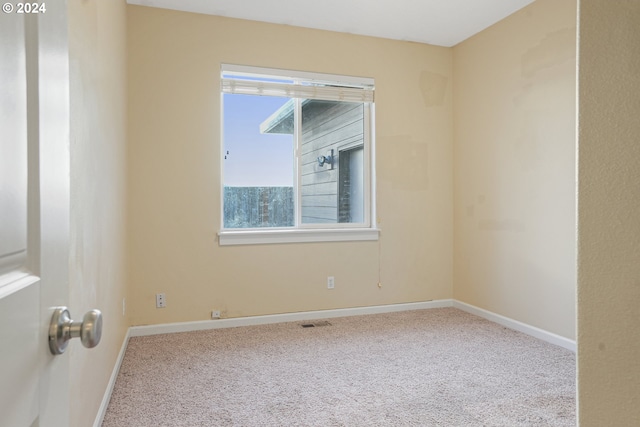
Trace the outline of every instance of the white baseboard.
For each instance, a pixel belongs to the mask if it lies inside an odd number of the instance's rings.
[[[155,335],[160,334],[256,325],[312,320],[359,315],[375,314],[434,308],[453,307],[486,319],[506,327],[529,335],[567,349],[576,353],[576,342],[572,340],[510,318],[453,299],[444,299],[431,301],[375,306],[290,313],[225,319],[185,322],[143,326],[132,326],[128,332],[131,337]]]
[[[104,419],[111,396],[126,350],[130,336],[131,328],[129,328],[124,338],[121,348],[114,366],[106,389],[100,406],[93,425],[95,427],[100,427]]]
[[[572,340],[541,329],[495,313],[453,299],[453,307],[478,316],[486,319],[506,327],[526,334],[564,348],[576,353],[576,341]]]
[[[376,314],[413,310],[449,307],[454,303],[452,299],[439,300],[420,302],[364,307],[312,311],[269,315],[199,321],[142,326],[134,326],[130,328],[130,336],[133,337],[172,333],[245,326],[321,319],[359,315]]]

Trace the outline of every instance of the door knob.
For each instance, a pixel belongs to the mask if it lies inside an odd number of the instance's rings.
[[[83,346],[87,348],[93,348],[100,342],[102,330],[102,313],[98,310],[91,310],[84,315],[82,322],[75,322],[71,319],[67,307],[57,307],[52,316],[49,331],[49,346],[52,354],[57,355],[64,353],[70,339],[80,337]]]

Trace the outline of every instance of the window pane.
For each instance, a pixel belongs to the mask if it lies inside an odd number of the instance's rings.
[[[302,100],[302,131],[301,150],[302,154],[301,203],[302,223],[309,224],[336,223],[340,222],[353,223],[364,223],[364,103],[314,100]],[[358,149],[361,155],[353,154],[354,149]]]
[[[360,223],[364,222],[364,154],[364,150],[362,146],[339,151],[339,180],[338,184],[339,190],[338,196],[339,210],[339,222],[354,223]]]
[[[293,101],[287,98],[224,94],[223,98],[224,184],[224,205],[223,214],[224,228],[291,227],[295,225],[293,181],[294,183],[293,128],[294,123],[293,108]]]

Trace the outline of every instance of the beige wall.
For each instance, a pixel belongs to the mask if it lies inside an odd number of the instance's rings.
[[[68,2],[69,19],[71,144],[71,196],[70,311],[74,319],[81,319],[86,311],[97,307],[103,312],[104,320],[102,340],[97,349],[87,350],[77,343],[68,348],[71,367],[71,426],[91,426],[94,421],[129,323],[122,313],[122,301],[126,294],[125,247],[126,114],[125,23],[125,2],[89,0]]]
[[[640,116],[640,0],[611,2],[602,0],[581,0],[579,16],[579,95],[578,232],[578,376],[579,420],[581,426],[637,426],[640,419],[640,340],[638,336],[640,324]]]
[[[454,48],[454,160],[455,214],[454,297],[459,300],[572,339],[575,335],[575,144],[576,0],[539,0]]]
[[[232,317],[420,301],[452,297],[452,137],[451,50],[433,46],[141,7],[128,5],[129,158],[129,255],[132,262],[129,278],[132,325],[209,319],[211,308],[220,308],[224,317]],[[239,64],[369,77],[376,80],[377,190],[378,217],[382,231],[379,242],[298,244],[219,247],[216,238],[220,223],[220,117],[219,72],[221,63]],[[167,308],[155,309],[155,293],[166,292]],[[335,275],[335,290],[326,290],[326,276]]]

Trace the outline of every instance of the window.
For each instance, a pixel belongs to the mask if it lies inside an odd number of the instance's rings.
[[[278,242],[354,240],[376,240],[379,234],[372,222],[374,185],[372,127],[372,116],[374,87],[371,79],[298,72],[239,66],[223,65],[221,72],[222,116],[222,228],[219,234],[221,244],[248,244]]]

